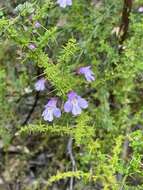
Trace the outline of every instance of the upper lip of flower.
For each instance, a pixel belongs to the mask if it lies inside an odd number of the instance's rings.
[[[55,98],[51,98],[47,104],[46,103],[45,107],[49,107],[53,108],[56,107],[57,101],[57,99]]]
[[[87,67],[83,67],[79,68],[78,72],[82,74],[88,72],[90,70],[91,66],[85,66]]]
[[[72,100],[77,97],[77,94],[73,91],[72,91],[68,93],[68,97],[71,101]]]

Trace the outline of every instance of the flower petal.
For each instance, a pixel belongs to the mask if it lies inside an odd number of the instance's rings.
[[[47,108],[47,110],[46,108],[42,114],[43,117],[45,121],[49,121],[49,122],[53,121],[53,109],[51,109]]]
[[[65,102],[64,107],[64,111],[68,113],[72,110],[72,105],[71,100],[70,102],[69,100]]]
[[[139,7],[138,12],[143,13],[143,7]]]
[[[81,114],[82,111],[78,104],[78,101],[75,105],[74,103],[72,109],[72,114],[76,116],[77,115]]]
[[[40,91],[46,90],[45,89],[45,81],[46,83],[45,79],[41,78],[43,79],[39,79],[35,84],[35,90]]]
[[[57,99],[55,98],[51,98],[45,106],[45,108],[50,107],[54,107],[52,108],[56,107],[57,101]]]
[[[90,74],[85,74],[85,77],[88,82],[94,81],[95,79],[95,77]]]
[[[41,27],[41,25],[37,20],[35,23],[35,28],[37,28]]]
[[[88,103],[83,97],[82,99],[79,95],[78,99],[78,103],[81,108],[86,109],[88,107]]]
[[[72,4],[72,0],[67,0],[67,5],[71,6]]]
[[[59,7],[65,8],[66,6],[66,0],[58,0],[57,3],[61,6]]]
[[[59,108],[55,108],[53,112],[54,116],[57,118],[61,117],[61,110]]]

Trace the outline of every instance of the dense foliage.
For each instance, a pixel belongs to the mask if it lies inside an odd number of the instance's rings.
[[[11,1],[7,0],[0,3],[0,116],[1,123],[0,130],[0,153],[1,185],[0,189],[41,190],[130,190],[143,190],[143,104],[143,22],[142,0],[73,0],[71,5],[62,8],[55,0],[43,0]],[[79,109],[72,110],[64,105],[67,100],[74,106],[75,101],[82,102]],[[43,87],[35,86],[41,78]],[[56,100],[52,109],[49,100]],[[84,74],[82,69],[89,66],[88,70]],[[54,117],[46,115],[54,112]]]

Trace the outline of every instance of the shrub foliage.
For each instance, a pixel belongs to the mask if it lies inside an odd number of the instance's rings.
[[[83,190],[89,189],[118,190],[130,190],[143,189],[143,170],[142,166],[143,144],[143,105],[143,89],[142,85],[143,79],[143,14],[137,10],[143,4],[142,0],[73,0],[72,5],[62,9],[54,0],[26,1],[3,2],[0,11],[0,62],[0,118],[1,122],[0,133],[4,148],[7,154],[10,146],[16,141],[26,147],[30,146],[26,139],[30,139],[31,144],[36,143],[33,149],[28,153],[22,151],[21,159],[28,161],[39,152],[49,149],[54,151],[54,156],[45,167],[44,171],[39,171],[33,186],[23,184],[21,190],[34,189],[53,189],[55,184],[58,184],[58,189]],[[72,90],[88,101],[88,108],[82,111],[81,115],[74,117],[70,113],[64,113],[64,103],[67,98],[67,94]],[[45,104],[52,97],[57,97],[59,106],[62,111],[62,115],[59,119],[55,119],[51,122],[44,121],[41,115]],[[86,81],[82,75],[78,75],[77,70],[81,67],[88,66],[90,65],[95,75],[95,80],[90,83]],[[39,77],[44,77],[47,81],[46,90],[42,92],[36,92],[34,88],[35,83]],[[28,168],[22,167],[20,173],[21,179],[25,175]],[[38,20],[40,27],[36,29],[35,24]],[[30,44],[34,45],[36,49],[29,49]],[[61,168],[60,163],[54,167],[54,162],[61,162]],[[66,148],[67,146],[68,152],[66,157]]]

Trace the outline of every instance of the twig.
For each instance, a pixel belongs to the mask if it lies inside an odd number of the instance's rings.
[[[124,140],[122,154],[121,153],[121,158],[124,162],[127,158],[128,154],[128,152],[129,140],[127,138]],[[117,180],[120,182],[123,181],[123,177],[122,174],[119,173],[117,176]],[[126,135],[126,137],[129,132],[129,128],[127,128]],[[122,187],[119,189],[122,190]]]
[[[75,159],[73,153],[72,147],[73,143],[73,139],[71,136],[68,141],[67,150],[67,152],[70,158],[72,165],[72,171],[75,171],[76,167],[76,164]],[[71,177],[70,180],[70,186],[69,190],[73,190],[74,181],[74,177]]]
[[[128,32],[130,19],[129,19],[132,8],[133,2],[133,0],[124,0],[124,4],[123,7],[121,23],[119,32],[120,34],[120,38],[119,45],[121,45],[121,50],[120,48],[119,53],[122,53],[123,48],[122,47],[123,42],[126,40]],[[123,161],[127,161],[126,160],[128,156],[129,142],[128,138],[127,137],[124,141],[122,155],[121,154],[121,158]],[[120,190],[123,190],[125,181],[126,180],[126,176],[123,177],[122,174],[118,174],[117,179],[120,183],[122,181],[121,185]],[[126,136],[130,133],[130,129],[131,130],[129,126],[128,125],[126,132]]]
[[[129,142],[129,138],[128,140],[127,136],[124,142],[122,155],[122,159],[125,160],[127,159],[128,152]],[[126,137],[130,132],[130,128],[128,126],[126,133]]]
[[[131,130],[130,126],[129,128],[128,126],[126,132],[126,137],[123,145],[123,149],[121,157],[122,160],[126,161],[128,156],[129,143],[129,139],[127,137]],[[119,174],[118,177],[118,181],[122,182],[121,183],[121,185],[120,190],[123,190],[125,181],[127,176],[124,176],[123,178],[122,174]]]
[[[129,19],[130,13],[132,8],[133,0],[124,0],[124,2],[122,14],[122,18],[119,32],[120,34],[120,45],[122,45],[125,40],[127,36],[129,25]]]
[[[39,96],[40,92],[38,92],[40,91],[36,92],[35,99],[33,105],[28,114],[25,120],[22,124],[22,126],[26,125],[30,119],[37,105],[39,98]],[[40,68],[37,68],[37,75],[39,79],[40,72]]]
[[[39,91],[37,92],[36,93],[35,99],[33,105],[28,114],[25,120],[22,124],[22,126],[26,125],[31,117],[37,105],[39,98]]]

